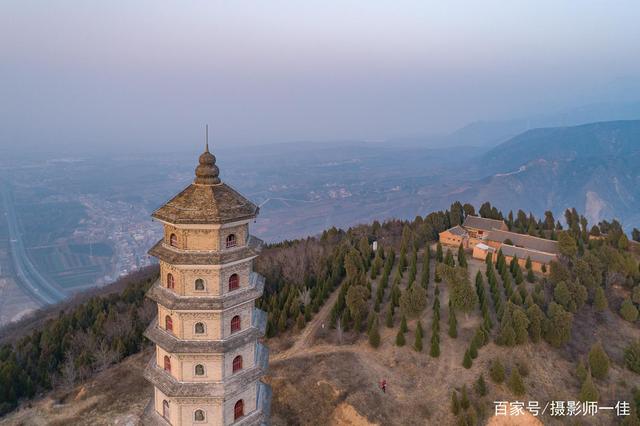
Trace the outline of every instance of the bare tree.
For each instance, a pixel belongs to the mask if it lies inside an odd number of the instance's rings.
[[[343,330],[342,321],[341,317],[338,317],[336,324],[336,332],[338,343],[338,344],[342,344],[343,340]]]
[[[94,356],[94,370],[99,372],[104,370],[110,365],[118,361],[119,357],[119,353],[115,350],[111,349],[107,343],[103,341],[100,345],[95,351]]]
[[[61,384],[66,388],[71,388],[75,383],[78,377],[78,372],[73,358],[71,352],[66,353],[65,361],[61,369]]]

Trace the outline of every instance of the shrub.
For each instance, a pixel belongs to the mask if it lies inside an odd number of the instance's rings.
[[[630,322],[635,322],[638,318],[638,310],[630,299],[625,299],[622,304],[620,310],[620,315],[626,320]]]

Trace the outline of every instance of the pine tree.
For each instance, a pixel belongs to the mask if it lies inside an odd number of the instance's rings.
[[[587,376],[583,382],[579,396],[579,400],[584,402],[591,401],[598,401],[599,397],[599,393],[591,377],[591,375],[587,375]]]
[[[478,349],[477,344],[475,339],[472,339],[469,349],[469,353],[471,358],[473,359],[477,358],[478,354]]]
[[[455,311],[452,307],[450,302],[449,307],[449,319],[448,324],[449,326],[448,331],[448,335],[453,338],[457,338],[457,321],[455,313]]]
[[[401,332],[403,331],[398,331],[397,335],[396,336],[396,345],[399,347],[401,347],[405,345],[405,338],[403,333]]]
[[[458,263],[461,267],[466,268],[468,263],[467,264],[466,256],[462,243],[459,245],[458,252]]]
[[[490,376],[492,380],[496,383],[500,383],[504,382],[505,376],[505,371],[504,367],[499,359],[495,359],[492,363],[490,367]]]
[[[519,371],[517,368],[512,368],[511,374],[508,381],[508,387],[515,395],[519,396],[525,394],[525,386]]]
[[[584,362],[582,358],[580,358],[576,367],[576,377],[582,382],[584,381],[586,377],[589,373],[586,368]]]
[[[374,320],[369,332],[369,343],[372,347],[377,348],[380,344],[380,336],[378,328],[378,321],[377,316]]]
[[[407,322],[406,321],[406,317],[403,315],[401,319],[400,329],[402,333],[406,333],[408,330]]]
[[[440,353],[439,340],[438,335],[434,333],[431,338],[430,355],[430,356],[435,358],[439,357]]]
[[[488,392],[487,386],[485,380],[482,373],[480,375],[477,380],[475,386],[475,390],[478,396],[482,397],[486,395]]]
[[[393,311],[391,305],[392,304],[390,304],[387,309],[386,319],[385,323],[386,327],[391,328],[393,327]]]
[[[471,358],[469,350],[467,349],[465,352],[463,359],[463,364],[462,362],[463,367],[467,369],[471,368],[472,364],[472,358]]]
[[[444,258],[443,255],[443,250],[442,246],[440,242],[438,242],[436,248],[436,261],[440,263],[442,263]]]
[[[419,352],[421,352],[423,348],[422,342],[423,332],[420,322],[418,322],[418,324],[416,328],[415,338],[414,349]]]
[[[603,348],[601,343],[597,341],[591,348],[588,355],[589,364],[592,376],[598,379],[604,379],[608,372],[610,364],[609,358]]]
[[[469,409],[470,404],[470,400],[469,399],[467,390],[466,385],[463,385],[461,393],[460,403],[460,407],[465,410]]]
[[[457,416],[459,414],[460,410],[460,405],[458,400],[456,391],[455,390],[452,392],[451,403],[451,409],[453,414]]]

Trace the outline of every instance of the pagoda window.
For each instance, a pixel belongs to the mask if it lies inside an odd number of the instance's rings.
[[[238,420],[240,418],[244,416],[244,404],[242,399],[236,402],[234,406],[234,420]]]
[[[198,376],[204,376],[205,372],[204,366],[201,364],[197,364],[195,367],[195,375]]]
[[[175,280],[174,276],[170,273],[168,273],[167,276],[167,288],[170,289],[174,289],[175,287]]]
[[[204,291],[205,289],[205,284],[203,279],[199,278],[195,280],[195,290],[198,291]]]
[[[178,246],[178,240],[176,234],[172,233],[170,236],[169,241],[171,246],[176,247]]]
[[[168,372],[171,372],[171,364],[170,357],[166,355],[164,357],[164,370]]]
[[[205,327],[203,323],[201,322],[199,322],[195,324],[194,329],[195,334],[204,334],[205,332]]]
[[[237,244],[237,239],[235,234],[229,234],[226,238],[226,248],[228,248],[235,247]]]
[[[203,410],[199,409],[194,412],[194,421],[199,422],[204,422],[205,420],[205,414]]]
[[[239,278],[238,274],[234,273],[229,277],[229,281],[228,285],[229,291],[237,290],[240,286]]]
[[[163,400],[163,412],[162,414],[164,418],[168,421],[169,421],[169,402],[165,400]]]
[[[240,331],[241,327],[241,321],[240,316],[237,315],[233,317],[231,321],[231,333],[237,332]]]
[[[173,332],[173,328],[172,319],[168,314],[165,318],[165,327],[166,331]]]
[[[238,355],[233,359],[232,368],[232,372],[235,373],[238,371],[242,370],[243,366],[243,360],[242,356]]]

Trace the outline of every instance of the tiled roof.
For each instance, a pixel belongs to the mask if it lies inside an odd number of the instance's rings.
[[[464,221],[463,226],[466,227],[484,230],[488,231],[494,229],[508,229],[504,221],[500,220],[484,218],[478,216],[474,216],[468,215]]]
[[[504,243],[506,239],[509,240],[516,246],[548,253],[558,254],[558,245],[557,241],[550,240],[507,231],[492,230],[487,232],[487,239],[493,241]]]
[[[186,188],[152,214],[154,218],[173,224],[218,224],[253,218],[258,214],[258,207],[229,186],[224,183],[210,185],[193,183]]]
[[[467,231],[463,228],[461,226],[457,225],[457,226],[451,228],[447,231],[455,235],[459,236],[463,236],[467,235]]]
[[[511,257],[516,256],[520,259],[527,259],[528,256],[531,260],[537,262],[547,264],[552,261],[557,260],[557,256],[555,254],[543,252],[505,244],[504,244],[499,248],[505,256],[509,256]]]

